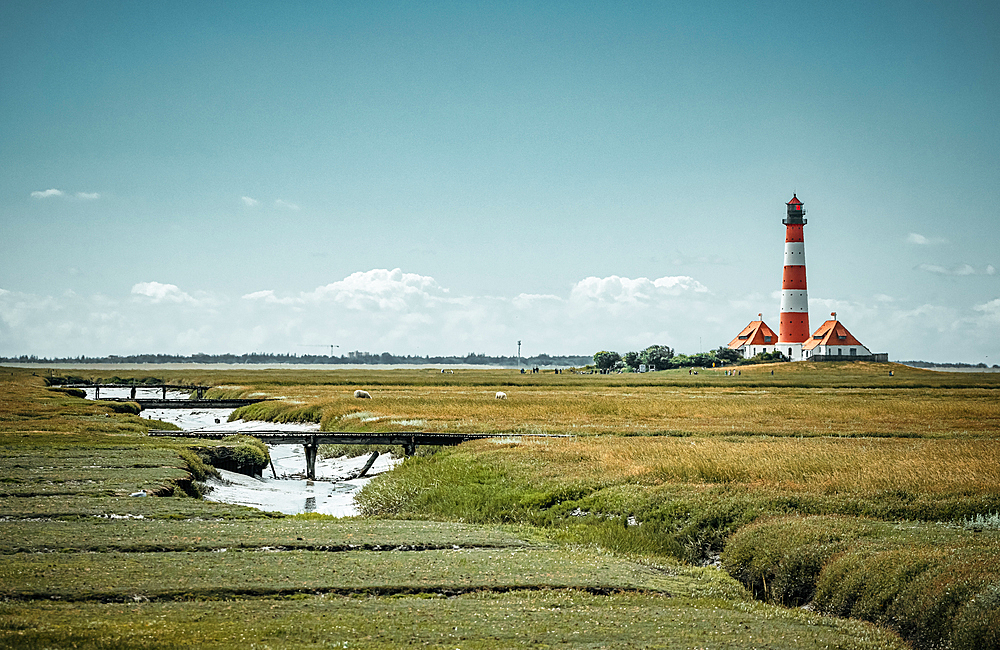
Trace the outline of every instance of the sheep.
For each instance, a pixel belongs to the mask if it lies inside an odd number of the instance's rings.
[[[355,390],[354,395],[355,398],[368,399],[372,399],[371,395],[366,391],[358,389],[359,390]]]
[[[500,399],[504,400],[508,398],[507,397],[506,392],[498,391],[495,396],[496,399]]]

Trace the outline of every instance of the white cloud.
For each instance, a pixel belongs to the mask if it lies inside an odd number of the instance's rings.
[[[655,280],[644,278],[631,279],[615,276],[600,278],[591,276],[575,284],[571,291],[571,297],[576,300],[593,300],[602,302],[625,303],[632,304],[650,301],[691,292],[708,292],[707,288],[696,280],[688,276],[661,277]]]
[[[84,200],[96,200],[101,197],[100,193],[96,193],[77,192],[75,196],[77,199]]]
[[[248,300],[261,300],[272,301],[276,299],[273,290],[262,290],[243,295],[241,299]]]
[[[277,199],[274,204],[277,208],[299,211],[301,207],[296,204],[282,200],[283,199]]]
[[[951,267],[945,267],[940,265],[928,264],[924,263],[917,266],[916,268],[923,271],[940,275],[953,276],[988,275],[995,275],[996,269],[991,265],[978,269],[969,264],[961,264]]]
[[[1000,298],[996,298],[983,304],[974,306],[974,310],[983,314],[982,318],[986,321],[994,325],[1000,325]]]
[[[153,281],[154,282],[143,282],[135,284],[131,290],[131,294],[136,295],[143,296],[150,299],[154,303],[196,303],[195,299],[175,285],[171,284],[165,284]]]
[[[244,204],[248,207],[253,207],[258,205],[260,203],[257,200],[247,196],[240,197]]]
[[[46,198],[54,196],[63,196],[64,192],[60,190],[54,188],[43,191],[34,191],[30,193],[33,198]]]
[[[926,246],[947,243],[947,240],[943,238],[929,238],[920,234],[910,232],[906,239],[908,243],[922,246]]]

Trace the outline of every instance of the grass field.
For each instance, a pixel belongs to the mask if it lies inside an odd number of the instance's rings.
[[[672,647],[877,648],[915,647],[998,648],[1000,531],[966,525],[1000,510],[1000,376],[936,372],[876,364],[782,364],[744,369],[735,377],[714,369],[635,375],[519,375],[510,371],[227,371],[172,371],[160,380],[217,385],[209,396],[263,395],[282,399],[241,410],[244,418],[319,422],[325,430],[483,431],[512,434],[412,458],[368,486],[359,497],[366,519],[287,517],[196,499],[192,468],[183,449],[144,435],[151,421],[47,387],[49,373],[0,368],[0,594],[0,645],[7,647],[401,647]],[[566,438],[517,438],[518,432],[571,434]],[[371,391],[373,400],[354,400],[355,387]],[[138,488],[165,496],[128,498]],[[807,603],[814,611],[783,607]]]

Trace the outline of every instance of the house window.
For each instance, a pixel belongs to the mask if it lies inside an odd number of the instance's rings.
[[[842,352],[842,348],[838,348],[838,353],[836,354],[840,355],[844,354]]]
[[[765,343],[771,343],[772,341],[772,337],[770,336],[765,336]]]
[[[856,349],[854,348],[850,348],[849,352],[851,356],[856,356]]]

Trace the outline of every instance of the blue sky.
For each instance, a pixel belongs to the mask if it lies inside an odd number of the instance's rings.
[[[897,359],[1000,363],[1000,217],[1000,124],[1000,7],[990,2],[781,3],[334,3],[11,2],[0,4],[0,356],[223,352],[318,352],[321,345],[395,354],[513,354],[520,339],[525,353],[580,354],[664,344],[689,353],[727,343],[758,313],[777,328],[785,203],[795,191],[809,212],[805,235],[812,326],[832,312],[867,346]]]

